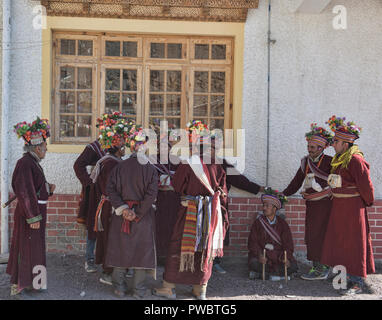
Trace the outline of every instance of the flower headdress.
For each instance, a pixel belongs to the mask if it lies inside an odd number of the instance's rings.
[[[102,126],[106,127],[110,127],[116,124],[118,120],[123,119],[127,119],[127,116],[121,112],[114,112],[112,113],[104,113],[101,117],[97,119],[97,122],[96,127],[99,128],[101,129],[99,130],[103,130]]]
[[[188,132],[189,136],[189,142],[192,143],[198,142],[202,144],[204,142],[210,137],[210,132],[207,125],[205,125],[202,121],[198,120],[194,120],[187,123],[186,131]]]
[[[266,187],[264,191],[264,193],[261,197],[261,199],[263,203],[266,202],[273,204],[277,209],[281,209],[284,204],[284,203],[288,202],[287,197],[279,192],[278,190],[273,190],[272,188],[268,187]]]
[[[353,121],[348,121],[347,123],[345,122],[346,118],[344,117],[336,117],[334,114],[326,123],[328,124],[333,132],[335,132],[335,137],[350,143],[354,143],[355,140],[359,138],[362,128],[357,126]]]
[[[323,148],[327,147],[332,142],[333,136],[331,133],[322,127],[318,127],[316,123],[312,123],[311,126],[311,130],[305,134],[306,140],[314,143],[322,147]]]
[[[47,119],[40,119],[38,116],[37,119],[30,124],[24,121],[19,123],[14,126],[14,132],[17,134],[18,138],[23,138],[26,145],[38,145],[45,141],[50,135],[50,127]]]
[[[109,126],[103,126],[105,125],[100,126],[100,132],[99,141],[102,149],[105,150],[118,146],[120,146],[122,140],[127,144],[129,132],[133,123],[125,119],[118,119],[113,125]]]
[[[130,150],[132,151],[136,150],[137,147],[146,143],[147,139],[147,137],[141,125],[132,125],[132,127],[130,129],[127,140],[128,140],[128,145],[130,146]]]

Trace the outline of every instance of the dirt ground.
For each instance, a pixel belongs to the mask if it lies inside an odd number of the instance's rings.
[[[298,278],[291,279],[288,283],[256,280],[248,280],[246,258],[231,258],[227,257],[222,260],[222,265],[227,272],[226,274],[213,273],[208,285],[207,296],[209,300],[330,300],[347,300],[351,299],[364,300],[382,300],[382,270],[379,264],[375,274],[368,276],[367,283],[372,290],[372,294],[362,294],[354,296],[341,296],[333,289],[331,281],[326,280],[320,281],[305,281]],[[14,297],[9,297],[10,289],[9,277],[5,272],[5,265],[0,265],[0,300],[120,300],[113,295],[111,286],[105,285],[99,282],[100,270],[96,273],[86,273],[84,269],[84,257],[80,255],[47,254],[48,289],[41,292],[32,292]],[[184,285],[178,285],[176,290],[178,300],[192,300],[191,287]],[[149,288],[160,286],[164,267],[157,267],[157,280],[148,279],[147,284]],[[299,260],[299,274],[309,271],[309,265],[304,261]],[[155,296],[148,295],[144,300],[166,300]],[[129,295],[122,299],[129,300],[135,300]]]

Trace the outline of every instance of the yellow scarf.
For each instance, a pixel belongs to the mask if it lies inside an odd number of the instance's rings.
[[[341,166],[341,168],[347,168],[350,161],[353,155],[357,154],[363,157],[363,153],[362,153],[357,145],[353,145],[352,147],[348,149],[345,153],[341,154],[336,154],[333,158],[331,162],[331,173],[335,172],[338,167]]]

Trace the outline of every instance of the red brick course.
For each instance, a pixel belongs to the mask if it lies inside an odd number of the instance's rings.
[[[47,234],[47,249],[51,252],[73,252],[84,251],[86,242],[84,234],[76,222],[76,219],[78,207],[79,195],[54,195],[50,200],[48,205]],[[225,256],[245,256],[247,253],[247,241],[251,226],[258,212],[261,211],[261,202],[259,197],[248,198],[240,197],[229,198],[229,211],[231,224],[230,231],[230,245],[225,248]],[[306,252],[306,247],[304,243],[305,222],[305,202],[301,199],[290,198],[288,203],[285,207],[286,219],[292,231],[296,252]],[[372,208],[368,208],[368,216],[373,244],[373,248],[375,259],[382,260],[382,200],[376,200]],[[13,214],[16,204],[15,200],[10,207],[9,224],[9,233],[11,240],[13,225]]]

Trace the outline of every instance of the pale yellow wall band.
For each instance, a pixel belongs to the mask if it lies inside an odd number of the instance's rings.
[[[197,22],[181,21],[167,21],[145,20],[120,19],[83,18],[69,17],[47,17],[47,28],[42,31],[42,75],[42,117],[48,119],[52,123],[50,110],[51,102],[52,80],[52,30],[89,31],[122,32],[137,33],[153,33],[173,35],[227,36],[231,36],[235,37],[234,54],[233,97],[233,129],[241,129],[243,77],[244,31],[244,23]],[[49,147],[49,152],[60,153],[81,153],[85,145],[71,145],[51,144]]]

